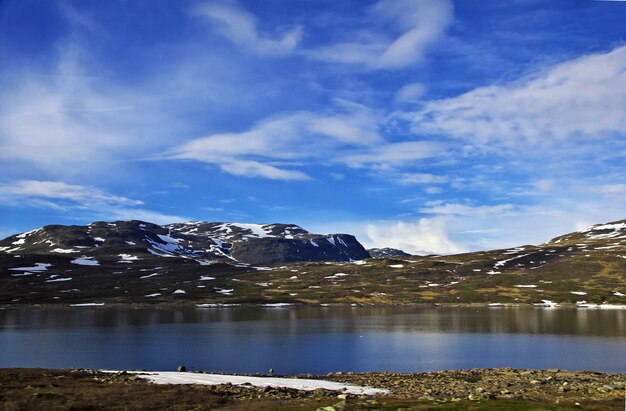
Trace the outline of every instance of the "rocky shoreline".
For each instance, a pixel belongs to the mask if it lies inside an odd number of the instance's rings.
[[[303,375],[282,377],[291,378],[316,378],[363,386],[388,389],[391,393],[377,396],[348,395],[340,391],[317,390],[303,391],[290,388],[240,386],[225,384],[211,386],[189,385],[158,385],[149,383],[133,374],[124,372],[106,373],[93,370],[0,369],[0,410],[14,410],[127,409],[226,409],[233,410],[256,409],[261,410],[300,409],[332,411],[345,410],[418,410],[435,409],[476,410],[499,409],[522,410],[532,408],[555,410],[585,409],[592,410],[623,410],[626,374],[610,374],[591,371],[541,370],[502,368],[443,371],[420,373],[333,373],[322,376]]]
[[[95,303],[74,304],[58,303],[0,304],[0,310],[26,310],[57,309],[61,310],[68,309],[146,309],[150,308],[161,309],[170,309],[193,308],[201,309],[214,308],[280,308],[315,307],[323,308],[374,307],[414,307],[418,308],[431,307],[473,307],[501,309],[506,309],[522,307],[534,307],[540,309],[571,309],[575,308],[588,310],[607,309],[626,310],[626,304],[577,304],[565,302],[535,303],[483,303],[479,302],[471,303],[361,303],[309,303],[295,302],[223,303],[207,303],[189,301],[171,302],[155,302],[151,303],[141,302],[137,303],[112,301],[108,303],[105,298]]]

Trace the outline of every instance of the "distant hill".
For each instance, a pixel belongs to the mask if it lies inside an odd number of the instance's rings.
[[[337,303],[354,304],[477,303],[568,303],[577,305],[610,303],[626,305],[626,220],[595,225],[586,229],[557,237],[541,245],[526,245],[514,248],[443,256],[410,256],[390,251],[368,253],[353,236],[345,234],[319,235],[310,233],[298,226],[286,224],[187,223],[162,226],[139,221],[99,222],[84,226],[47,226],[0,241],[0,305],[27,304],[182,304],[295,303],[318,304]]]
[[[403,250],[385,247],[386,248],[373,248],[367,250],[372,258],[394,258],[409,257],[412,255],[403,251]]]

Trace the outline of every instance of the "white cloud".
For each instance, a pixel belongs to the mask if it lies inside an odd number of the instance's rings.
[[[363,65],[371,69],[400,69],[408,67],[420,61],[424,56],[428,47],[441,37],[453,19],[453,5],[451,1],[445,0],[432,1],[424,0],[380,0],[369,11],[368,17],[364,19],[368,24],[368,30],[350,32],[347,36],[348,40],[335,42],[309,51],[311,57],[328,62]]]
[[[506,85],[482,87],[456,97],[426,103],[421,110],[408,116],[413,123],[412,130],[419,134],[447,135],[468,140],[477,145],[549,144],[554,141],[580,141],[610,137],[617,133],[626,133],[626,117],[623,112],[626,102],[626,46],[620,46],[609,52],[585,56],[558,64],[541,72]]]
[[[470,216],[475,217],[480,216],[503,215],[512,212],[515,208],[512,204],[488,205],[472,206],[456,203],[448,203],[440,201],[431,201],[426,203],[426,207],[421,207],[418,211],[425,214],[445,215],[466,216]]]
[[[427,89],[425,85],[421,83],[410,83],[400,88],[395,94],[393,98],[394,104],[414,103],[418,101],[425,93]]]
[[[182,217],[145,209],[137,207],[145,205],[142,201],[111,194],[97,188],[55,181],[22,180],[12,183],[0,184],[0,204],[16,207],[24,207],[43,208],[61,212],[66,215],[70,215],[74,219],[83,221],[106,220],[122,220],[137,219],[162,224],[190,220]]]
[[[371,224],[368,224],[366,229],[367,239],[363,241],[370,247],[388,247],[397,248],[409,253],[421,255],[426,254],[451,254],[463,252],[467,250],[450,239],[444,222],[436,219],[421,219],[417,221],[389,221]]]
[[[441,143],[430,141],[413,141],[409,142],[388,143],[373,147],[363,151],[347,155],[338,160],[352,167],[356,168],[365,167],[371,167],[383,169],[388,169],[399,166],[404,166],[412,164],[423,159],[443,154],[445,151],[445,146]]]
[[[601,185],[597,187],[592,188],[591,190],[602,194],[609,197],[617,198],[626,199],[626,184],[604,184],[606,185]]]
[[[136,208],[117,208],[108,210],[105,212],[96,212],[92,214],[96,219],[104,219],[108,221],[115,220],[141,220],[161,225],[173,223],[190,221],[189,218],[148,210]]]
[[[276,55],[285,54],[296,48],[300,41],[302,34],[302,28],[298,26],[287,28],[274,35],[263,33],[258,30],[256,17],[240,6],[236,1],[213,1],[199,5],[194,9],[194,13],[211,21],[217,32],[234,43],[258,54],[269,55]]]
[[[120,196],[112,195],[95,188],[79,185],[68,184],[63,182],[53,181],[22,180],[11,184],[0,184],[0,195],[2,195],[4,200],[20,198],[56,200],[62,200],[83,204],[106,203],[104,204],[129,206],[142,205],[143,201],[135,200]]]
[[[193,160],[218,165],[223,171],[234,175],[285,180],[304,180],[310,178],[306,173],[277,166],[274,162],[310,159],[322,159],[330,162],[340,150],[356,146],[369,146],[385,142],[376,130],[382,115],[364,106],[339,100],[334,111],[326,113],[300,112],[277,115],[263,120],[252,126],[249,130],[238,133],[219,133],[192,140],[171,150],[165,157],[170,159]]]
[[[444,176],[439,176],[428,173],[404,173],[399,176],[396,180],[399,184],[404,185],[414,185],[431,184],[446,183],[448,180],[448,178]]]
[[[157,151],[166,144],[178,126],[171,119],[169,110],[158,110],[159,100],[154,90],[118,87],[117,83],[93,74],[100,71],[83,64],[89,53],[83,48],[69,41],[56,44],[61,53],[54,61],[54,67],[17,69],[10,73],[10,85],[0,89],[0,99],[11,102],[0,107],[0,170],[5,175],[23,175],[35,171],[47,178],[73,179],[84,174],[115,173],[119,168],[120,162],[140,156],[147,156],[153,150]],[[158,97],[168,94],[161,81]]]
[[[249,177],[258,177],[276,180],[308,180],[312,178],[306,174],[297,170],[288,170],[282,169],[266,164],[254,161],[243,161],[231,160],[228,162],[220,164],[220,168],[225,172],[233,175]]]

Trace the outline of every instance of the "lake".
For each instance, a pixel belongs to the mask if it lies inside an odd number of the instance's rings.
[[[0,310],[0,367],[27,367],[174,370],[182,363],[192,370],[244,373],[266,372],[272,367],[277,374],[382,371],[413,372],[491,367],[546,368],[626,372],[626,311],[569,308],[549,309],[530,307],[320,307],[299,306],[279,308],[247,307],[212,308],[143,308],[137,309],[95,308]]]

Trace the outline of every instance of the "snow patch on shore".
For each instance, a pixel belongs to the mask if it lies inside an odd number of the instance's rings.
[[[361,395],[370,395],[385,394],[389,392],[388,390],[330,381],[323,380],[267,377],[258,377],[234,375],[226,375],[180,372],[157,372],[127,371],[140,377],[156,384],[186,384],[217,385],[229,383],[235,385],[251,385],[257,387],[281,387],[309,391],[321,389],[340,391],[350,394]],[[103,371],[106,372],[117,372],[115,371]]]

